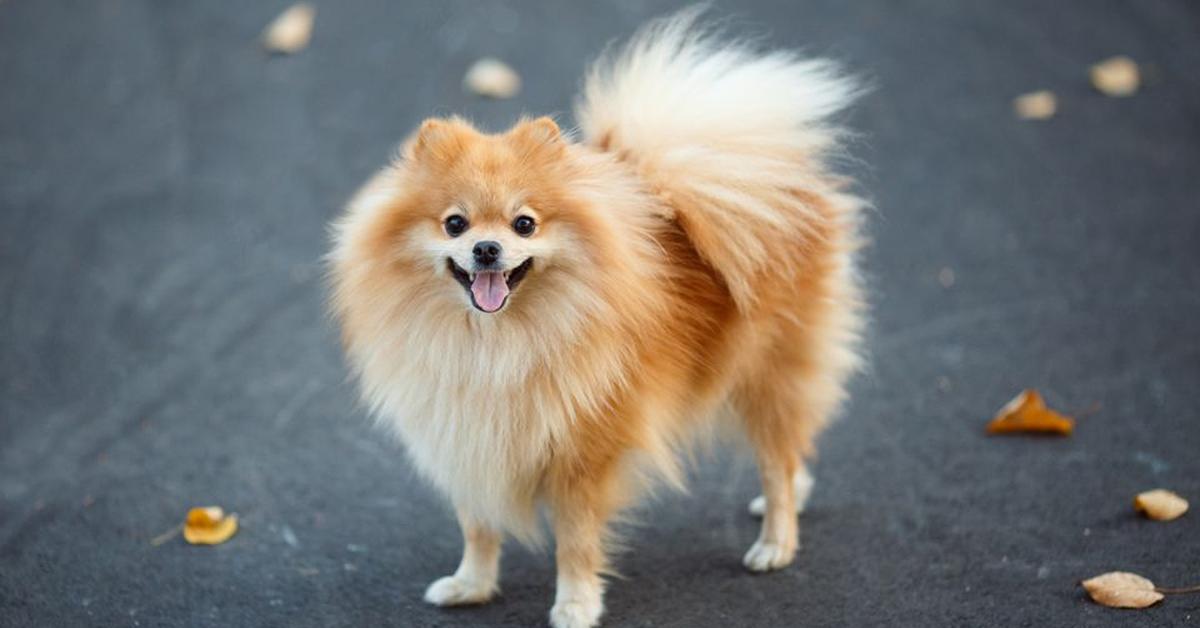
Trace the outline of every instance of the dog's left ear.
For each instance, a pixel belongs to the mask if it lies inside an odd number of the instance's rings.
[[[565,142],[560,129],[553,119],[547,116],[543,116],[536,119],[519,123],[512,131],[515,138],[537,146],[543,146],[561,149]]]

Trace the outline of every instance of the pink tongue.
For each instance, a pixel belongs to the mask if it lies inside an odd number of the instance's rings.
[[[471,290],[477,305],[486,312],[495,312],[502,307],[509,291],[505,278],[501,272],[494,271],[478,272],[471,286]]]

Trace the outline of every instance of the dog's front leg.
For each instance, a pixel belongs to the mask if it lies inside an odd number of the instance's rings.
[[[460,513],[459,521],[464,537],[464,552],[459,566],[454,574],[438,579],[429,586],[425,594],[425,601],[440,606],[451,606],[483,603],[491,599],[498,591],[498,575],[502,538],[499,532],[489,527],[472,522]]]
[[[598,625],[603,611],[604,582],[601,575],[607,568],[605,545],[608,518],[614,506],[615,487],[609,474],[587,474],[580,474],[550,497],[556,542],[557,582],[555,603],[550,613],[550,623],[555,628],[589,628]]]

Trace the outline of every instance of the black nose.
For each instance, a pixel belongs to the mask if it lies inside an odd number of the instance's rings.
[[[474,259],[477,264],[481,266],[489,266],[495,263],[500,257],[502,250],[501,245],[495,241],[479,241],[474,245],[473,252]]]

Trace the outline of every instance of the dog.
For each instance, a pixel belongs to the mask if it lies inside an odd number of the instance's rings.
[[[359,190],[335,225],[330,265],[332,312],[340,325],[347,357],[371,413],[403,443],[413,464],[452,503],[466,543],[458,570],[430,584],[424,599],[439,606],[485,603],[496,594],[503,536],[537,545],[546,512],[556,541],[557,583],[549,622],[556,628],[596,626],[601,618],[611,543],[610,520],[642,492],[646,478],[682,486],[681,451],[715,423],[737,426],[755,453],[764,492],[749,507],[762,517],[761,532],[742,560],[755,573],[791,564],[798,547],[798,517],[813,482],[807,469],[816,437],[846,399],[845,383],[861,363],[858,350],[865,308],[856,262],[864,203],[835,167],[847,133],[830,119],[857,98],[859,85],[827,61],[767,50],[724,37],[690,10],[648,24],[622,48],[603,56],[590,68],[576,108],[577,134],[564,133],[552,118],[522,119],[504,134],[485,134],[461,118],[427,119],[405,143],[396,158]]]

